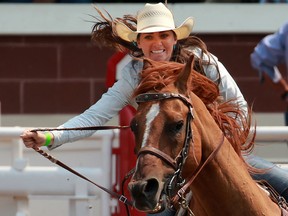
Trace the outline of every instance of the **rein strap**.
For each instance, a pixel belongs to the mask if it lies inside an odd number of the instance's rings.
[[[66,128],[46,128],[36,129],[30,130],[31,132],[46,131],[61,131],[78,130],[102,130],[119,129],[126,129],[131,127],[129,126],[92,126],[90,127],[82,127]]]
[[[93,184],[94,185],[108,193],[112,196],[118,199],[119,201],[124,203],[125,204],[132,206],[132,202],[128,200],[125,196],[119,194],[113,191],[109,190],[102,186],[92,181],[81,174],[63,163],[44,151],[37,147],[34,147],[33,149],[40,154],[52,162],[58,165],[72,173]]]
[[[56,158],[37,147],[33,147],[33,149],[47,159],[63,168],[72,173],[89,182],[106,192],[112,196],[118,199],[118,200],[126,205],[133,206],[132,202],[127,199],[128,198],[123,195],[121,195],[98,184],[92,181],[70,167],[58,160]],[[29,130],[32,132],[45,131],[50,131],[79,130],[98,130],[119,129],[126,129],[131,127],[129,126],[92,126],[90,127],[85,127],[65,128],[45,128]]]

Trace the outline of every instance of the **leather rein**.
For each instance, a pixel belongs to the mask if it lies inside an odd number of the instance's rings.
[[[109,194],[113,197],[117,198],[120,202],[124,203],[127,206],[133,206],[132,202],[126,197],[123,195],[119,194],[100,185],[92,181],[75,170],[58,160],[54,157],[41,149],[37,147],[33,147],[34,150],[52,162],[56,164],[70,172],[91,183]],[[126,129],[131,127],[129,126],[91,126],[93,127],[89,127],[61,128],[47,128],[35,129],[31,130],[31,132],[50,131],[79,130],[100,130],[121,129]]]
[[[157,101],[169,99],[179,99],[188,107],[189,111],[187,115],[185,138],[182,149],[178,155],[174,160],[171,156],[163,152],[156,148],[152,147],[146,146],[140,149],[138,153],[138,157],[142,154],[151,154],[156,156],[161,159],[165,162],[175,170],[174,174],[166,185],[166,192],[172,203],[175,204],[180,203],[183,208],[183,204],[187,210],[188,207],[185,199],[185,193],[189,187],[193,182],[198,175],[203,169],[216,155],[224,142],[224,134],[222,139],[217,147],[209,156],[204,163],[200,164],[196,169],[187,183],[182,176],[182,170],[185,162],[188,156],[190,145],[192,139],[192,145],[194,144],[193,139],[193,133],[190,122],[194,119],[193,112],[193,106],[189,99],[185,96],[180,94],[170,93],[146,93],[140,95],[136,97],[136,102],[140,103],[152,101]],[[178,190],[175,194],[175,187]],[[181,202],[178,202],[180,198]]]

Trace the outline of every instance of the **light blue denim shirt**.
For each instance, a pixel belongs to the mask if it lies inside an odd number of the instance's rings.
[[[137,106],[132,96],[134,90],[139,83],[140,79],[139,75],[143,67],[143,63],[139,60],[134,65],[131,60],[122,70],[121,78],[94,104],[80,115],[76,116],[60,126],[59,127],[65,128],[80,127],[99,126],[103,125],[112,118],[117,115],[122,108],[129,104],[136,108]],[[237,101],[244,111],[247,111],[247,104],[239,88],[231,76],[221,62],[213,55],[212,61],[218,65],[220,71],[221,81],[219,85],[220,93],[225,101],[237,98]],[[72,142],[92,135],[96,131],[84,131],[73,130],[69,131],[54,131],[54,141],[53,145],[49,146],[50,150],[55,148],[65,143]],[[214,64],[205,67],[205,72],[208,78],[217,83],[218,79],[219,79],[217,69]],[[195,48],[192,52],[198,56],[199,56],[200,50]],[[204,59],[208,59],[208,57],[204,55]]]
[[[279,82],[282,77],[276,65],[282,64],[282,63],[286,64],[286,71],[288,74],[288,21],[276,32],[273,34],[268,35],[261,40],[254,49],[254,50],[250,57],[252,67],[258,70],[261,81],[262,79],[262,72],[266,73],[271,79],[275,83]]]

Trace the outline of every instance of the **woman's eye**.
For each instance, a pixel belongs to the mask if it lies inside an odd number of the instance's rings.
[[[168,36],[168,34],[162,34],[161,37],[163,39],[167,38]]]
[[[151,40],[152,38],[152,36],[151,35],[147,35],[143,38],[147,40]]]

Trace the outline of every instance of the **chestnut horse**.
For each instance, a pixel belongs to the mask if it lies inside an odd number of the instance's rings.
[[[178,209],[178,215],[186,208],[187,215],[206,216],[219,215],[232,216],[268,216],[281,215],[281,211],[278,205],[272,201],[264,190],[257,186],[249,174],[249,168],[240,154],[244,151],[250,152],[253,147],[254,136],[249,135],[250,123],[245,112],[240,109],[235,101],[220,103],[218,86],[208,79],[193,70],[193,56],[186,65],[173,62],[155,62],[148,60],[144,60],[145,67],[142,73],[142,80],[135,92],[136,101],[139,105],[135,116],[131,122],[131,128],[135,136],[136,145],[135,150],[138,155],[135,171],[128,185],[135,208],[142,212],[154,213],[173,206]],[[187,198],[192,193],[191,202]]]

